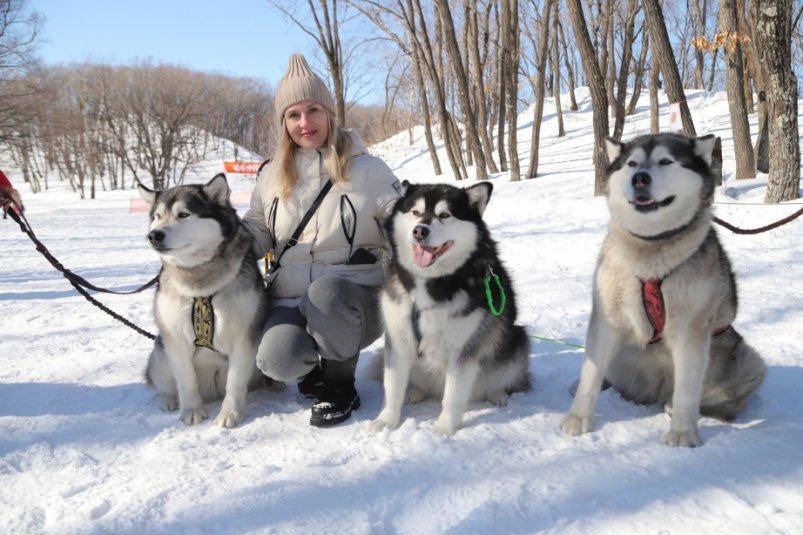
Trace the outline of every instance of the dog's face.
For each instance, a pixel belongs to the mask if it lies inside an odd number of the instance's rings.
[[[231,216],[234,211],[228,200],[229,190],[224,174],[219,174],[204,186],[191,185],[175,187],[162,192],[156,192],[139,185],[140,196],[151,206],[148,240],[153,249],[158,253],[164,262],[187,268],[196,266],[208,261],[214,257],[222,243],[236,231],[236,225],[231,224]]]
[[[608,137],[606,144],[610,164],[608,168],[606,189],[611,216],[633,234],[647,238],[656,237],[688,224],[695,218],[702,206],[710,204],[714,191],[714,183],[710,168],[715,139],[713,135],[692,139],[673,134],[643,135],[625,144]]]
[[[387,224],[393,252],[400,265],[418,277],[433,278],[451,274],[465,263],[477,247],[478,238],[485,227],[481,219],[492,190],[492,183],[483,183],[464,189],[443,184],[435,185],[411,185],[405,181],[405,194],[396,204]]]

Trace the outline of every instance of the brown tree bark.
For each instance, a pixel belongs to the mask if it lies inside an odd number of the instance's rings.
[[[733,37],[724,45],[727,68],[727,81],[726,85],[731,123],[733,133],[736,168],[735,175],[736,179],[750,178],[755,176],[755,161],[747,114],[746,104],[743,89],[744,68],[742,58],[742,50],[737,30],[737,8],[735,0],[722,0],[720,7],[720,30]]]
[[[486,159],[479,136],[475,114],[470,101],[470,91],[468,79],[461,57],[453,20],[447,0],[434,0],[444,32],[446,49],[455,74],[458,96],[461,106],[467,134],[475,160],[476,180],[488,180],[488,171]]]
[[[567,0],[572,25],[583,63],[591,94],[592,106],[592,118],[594,134],[594,142],[593,161],[595,168],[595,195],[602,195],[604,191],[603,185],[608,162],[605,147],[605,138],[609,135],[608,116],[608,103],[604,80],[599,65],[596,60],[595,53],[588,31],[580,0]]]
[[[526,178],[534,178],[537,176],[539,161],[540,130],[543,117],[545,94],[546,64],[549,53],[548,47],[549,41],[549,24],[553,0],[546,0],[544,4],[541,25],[541,36],[538,53],[538,71],[536,85],[537,94],[534,113],[533,124],[531,132],[530,155],[530,160],[528,169],[526,173]]]
[[[792,0],[757,0],[756,40],[758,53],[764,73],[764,79],[766,83],[767,108],[769,127],[769,174],[765,202],[776,203],[799,198],[800,184],[800,155],[797,102],[798,98],[796,77],[791,62],[791,46],[792,28],[791,24]]]
[[[671,45],[660,5],[658,0],[643,0],[647,24],[651,35],[653,54],[657,55],[664,78],[665,89],[670,103],[678,103],[684,132],[689,137],[696,137],[696,132],[686,98],[678,68]]]

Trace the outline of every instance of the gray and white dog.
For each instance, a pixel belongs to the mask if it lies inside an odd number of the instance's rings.
[[[607,144],[609,162],[606,185],[610,219],[594,277],[592,311],[586,341],[586,353],[574,401],[561,427],[569,435],[588,433],[592,428],[596,403],[604,379],[627,399],[644,404],[663,403],[671,414],[670,428],[663,440],[667,445],[693,447],[703,444],[697,428],[700,414],[730,421],[745,405],[747,398],[762,384],[766,366],[757,352],[747,344],[732,326],[737,310],[737,287],[730,263],[710,221],[715,184],[710,168],[715,139],[713,135],[692,139],[673,134],[643,135],[625,144],[608,137]]]
[[[185,424],[197,424],[207,417],[203,402],[224,398],[215,424],[228,428],[238,426],[244,419],[248,389],[257,386],[264,378],[256,365],[255,357],[269,305],[253,248],[253,238],[243,225],[229,201],[229,188],[224,174],[217,174],[208,184],[178,186],[162,192],[155,192],[143,186],[139,187],[141,196],[151,207],[148,240],[161,259],[162,265],[154,306],[154,313],[159,332],[147,365],[146,380],[159,393],[163,410],[181,409],[181,418]]]
[[[492,190],[491,183],[481,183],[465,189],[447,185],[411,185],[406,182],[404,196],[397,201],[385,227],[392,249],[388,278],[381,296],[382,313],[385,325],[384,372],[385,399],[383,409],[370,426],[373,431],[398,428],[401,421],[401,410],[405,401],[414,402],[427,398],[442,399],[442,409],[435,430],[450,436],[461,426],[465,410],[471,400],[486,400],[498,405],[506,405],[510,393],[529,390],[529,340],[523,327],[515,324],[517,312],[511,281],[498,256],[496,246],[482,218]]]

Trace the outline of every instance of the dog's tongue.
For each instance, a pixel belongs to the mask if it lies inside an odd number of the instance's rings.
[[[415,243],[412,244],[413,252],[413,259],[416,265],[420,267],[429,267],[435,260],[435,256],[436,248]]]

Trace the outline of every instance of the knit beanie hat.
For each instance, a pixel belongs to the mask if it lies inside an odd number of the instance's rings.
[[[334,104],[332,96],[323,80],[310,69],[304,56],[300,54],[294,54],[290,57],[287,69],[277,88],[274,102],[274,106],[277,119],[280,124],[287,108],[301,101],[310,100],[320,103],[334,114]]]

